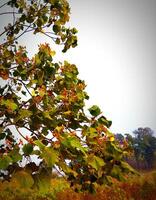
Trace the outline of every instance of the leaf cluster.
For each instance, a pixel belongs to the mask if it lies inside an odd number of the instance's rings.
[[[60,44],[64,45],[63,52],[65,52],[71,47],[77,46],[77,38],[76,34],[77,32],[76,28],[66,28],[65,23],[69,21],[69,17],[70,9],[68,2],[65,0],[43,0],[39,1],[39,0],[35,1],[23,0],[10,0],[7,4],[7,8],[11,7],[13,11],[9,12],[5,12],[1,14],[4,16],[9,15],[13,15],[13,22],[4,27],[4,31],[0,35],[0,36],[5,35],[7,40],[1,45],[12,45],[16,42],[17,43],[19,38],[25,34],[29,32],[36,34],[40,33],[52,39],[56,44]]]

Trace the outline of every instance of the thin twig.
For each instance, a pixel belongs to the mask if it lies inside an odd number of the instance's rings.
[[[55,35],[55,33],[46,31],[46,32],[43,33]]]
[[[0,6],[0,8],[1,8],[8,4],[10,1],[9,1],[5,3]]]
[[[26,129],[29,131],[34,134],[34,135],[38,137],[38,135],[33,131],[27,127],[25,126],[22,127]]]
[[[27,141],[28,141],[26,137],[22,134],[16,126],[15,127],[20,136]]]
[[[16,66],[9,68],[9,70],[16,69],[18,67]]]
[[[13,28],[17,25],[21,23],[19,21],[15,21],[17,22],[13,25],[12,24],[12,28]],[[6,28],[0,35],[0,37],[10,29],[8,29]],[[1,45],[8,43],[6,42],[2,44]]]
[[[65,176],[54,166],[54,169],[66,180]]]
[[[6,30],[4,30],[1,34],[0,32],[0,37],[8,31]]]
[[[6,12],[0,13],[0,15],[11,14],[19,14],[20,16],[20,13],[12,11],[10,11]]]
[[[21,33],[20,35],[13,40],[14,41],[18,39],[27,32],[27,31],[31,26],[32,25],[28,26],[26,30]]]
[[[13,8],[13,26],[15,23],[15,10],[14,12],[15,8]]]
[[[41,33],[43,34],[50,38],[55,42],[55,40],[58,38],[55,38],[43,32]]]
[[[19,110],[20,109],[28,103],[30,99],[28,99],[28,100],[22,103],[23,104],[19,106]]]
[[[22,83],[25,88],[31,97],[32,97],[31,93],[30,92],[23,81],[19,79],[16,79],[12,77],[9,77],[9,79],[14,80],[16,80]]]
[[[31,24],[30,24],[25,31],[24,31],[18,36],[11,41],[7,41],[1,44],[2,46],[11,43],[9,42],[13,42],[19,39],[21,36],[30,31],[31,31],[33,30],[29,30],[27,29],[31,28]],[[14,14],[12,13],[16,14],[20,14],[21,13],[13,12],[3,12],[5,13],[0,13],[0,15],[9,14]],[[48,3],[46,3],[41,9],[36,12],[38,13],[47,6]],[[1,36],[9,30],[4,30],[6,31],[3,31],[0,35]],[[50,37],[55,43],[55,38],[52,37],[48,35],[46,36]],[[14,28],[14,26],[19,24],[19,22],[16,22],[13,26]]]
[[[22,80],[18,79],[18,81],[20,81],[23,85],[31,97],[32,97],[32,95],[28,89],[25,84]]]

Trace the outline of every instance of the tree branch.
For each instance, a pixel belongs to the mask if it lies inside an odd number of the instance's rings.
[[[22,134],[16,126],[15,127],[20,136],[27,141],[28,141],[26,137]]]
[[[11,11],[6,12],[0,13],[0,15],[11,14],[15,14],[13,15],[17,14],[21,15],[19,14],[22,14],[17,12]]]

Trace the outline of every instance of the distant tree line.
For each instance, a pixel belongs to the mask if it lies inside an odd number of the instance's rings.
[[[132,152],[131,156],[125,158],[133,167],[140,170],[143,169],[149,169],[147,170],[154,168],[156,165],[156,137],[154,136],[154,132],[151,128],[147,127],[143,128],[139,128],[133,131],[133,134],[125,134],[117,133],[116,136],[117,140],[119,141],[122,146],[126,142],[130,143],[129,144],[129,148],[131,148],[131,152]]]

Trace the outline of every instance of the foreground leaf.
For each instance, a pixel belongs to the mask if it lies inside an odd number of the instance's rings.
[[[92,154],[88,156],[87,160],[88,164],[94,168],[94,169],[98,170],[105,165],[105,163],[103,159],[94,155],[95,154]]]
[[[12,158],[11,160],[10,156],[5,155],[1,157],[0,158],[0,169],[4,169],[4,170],[9,166],[12,161]]]
[[[52,167],[55,163],[59,161],[59,155],[58,151],[55,150],[50,147],[47,147],[42,151],[41,156],[44,160],[48,167]]]
[[[19,187],[24,188],[31,188],[33,186],[34,182],[34,181],[30,173],[26,171],[22,170],[23,171],[19,171],[14,174],[12,178],[13,181],[19,184]]]
[[[99,115],[101,112],[100,108],[98,106],[94,105],[90,108],[89,107],[89,111],[91,115],[95,117]]]

